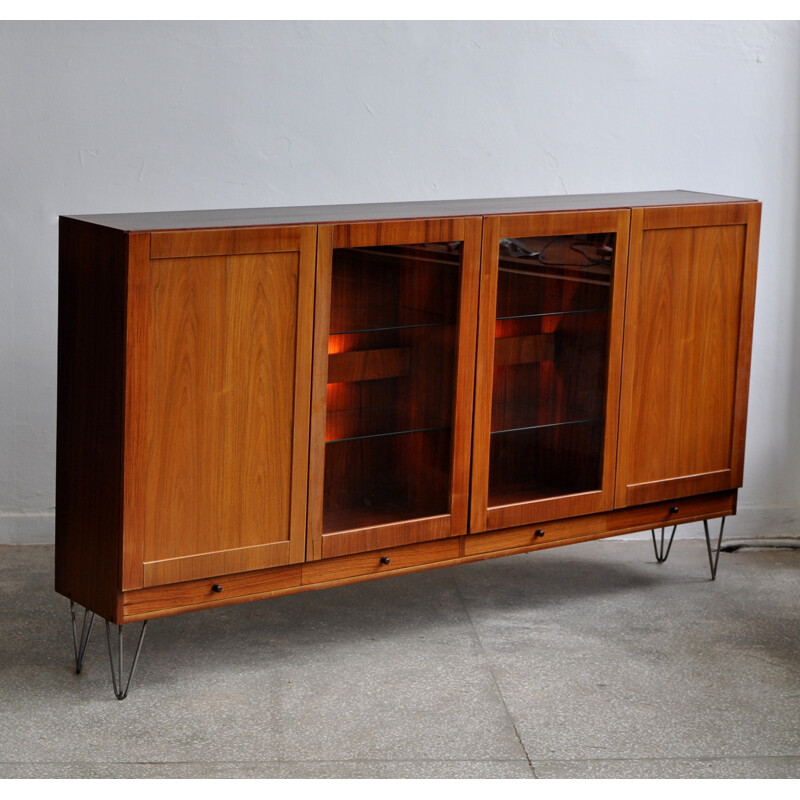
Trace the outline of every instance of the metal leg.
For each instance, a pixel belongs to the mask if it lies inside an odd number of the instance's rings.
[[[143,622],[138,641],[132,665],[123,690],[122,686],[123,678],[123,626],[116,626],[118,629],[118,655],[116,667],[115,666],[111,640],[111,624],[105,620],[109,654],[114,692],[117,699],[122,700],[126,698],[136,668],[142,645],[147,624],[147,619]]]
[[[705,535],[712,581],[715,580],[719,556],[725,521],[726,517],[722,517],[721,520],[715,555],[712,558],[712,550],[707,519],[703,521]]]
[[[668,557],[676,531],[678,526],[676,524],[673,528],[665,552],[665,547],[664,543],[665,537],[665,528],[661,527],[660,542],[660,549],[657,545],[656,540],[656,533],[655,529],[651,529],[651,533],[652,537],[656,560],[659,563],[663,563]]]
[[[76,620],[76,613],[74,601],[70,601],[70,608],[75,658],[75,671],[77,675],[81,673],[86,650],[94,621],[95,614],[85,609],[80,634],[78,635]]]

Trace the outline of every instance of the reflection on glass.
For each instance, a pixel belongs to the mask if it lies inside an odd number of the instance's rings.
[[[541,238],[503,239],[500,246],[490,446],[489,507],[601,489],[610,292],[615,241],[614,233]]]
[[[453,406],[455,385],[456,332],[461,258],[460,242],[334,249],[333,261],[328,371],[323,529],[325,533],[449,513]]]

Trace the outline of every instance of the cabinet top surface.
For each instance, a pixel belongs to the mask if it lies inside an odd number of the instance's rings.
[[[640,207],[667,206],[741,202],[753,202],[749,199],[681,190],[668,191],[475,199],[267,208],[175,211],[81,215],[68,215],[69,218],[128,232],[141,231],[334,223],[381,220],[536,213]]]

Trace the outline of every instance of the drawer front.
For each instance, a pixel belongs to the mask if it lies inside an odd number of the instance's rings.
[[[715,494],[681,499],[611,512],[526,526],[499,532],[492,532],[472,535],[466,538],[465,556],[502,551],[523,550],[618,535],[653,528],[687,523],[709,518],[735,514],[736,492],[721,492]]]
[[[123,596],[124,620],[129,621],[134,619],[163,616],[190,610],[229,604],[271,595],[277,592],[284,592],[300,585],[301,579],[301,565],[293,565],[267,570],[255,571],[159,586],[126,592]]]
[[[393,548],[389,548],[317,562],[306,563],[303,567],[302,580],[304,585],[341,582],[376,576],[382,573],[398,572],[426,565],[458,558],[460,553],[460,538],[447,539]]]

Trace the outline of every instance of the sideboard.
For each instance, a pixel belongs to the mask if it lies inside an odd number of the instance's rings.
[[[713,579],[722,529],[713,555],[707,520],[733,515],[742,478],[759,226],[760,202],[685,191],[664,192],[287,208],[68,216],[60,218],[55,587],[71,601],[76,668],[80,671],[95,613],[106,621],[115,694],[124,698],[132,675],[123,670],[123,625],[143,621],[132,666],[138,658],[147,619],[650,529],[659,561],[666,559],[664,528],[703,520]]]

